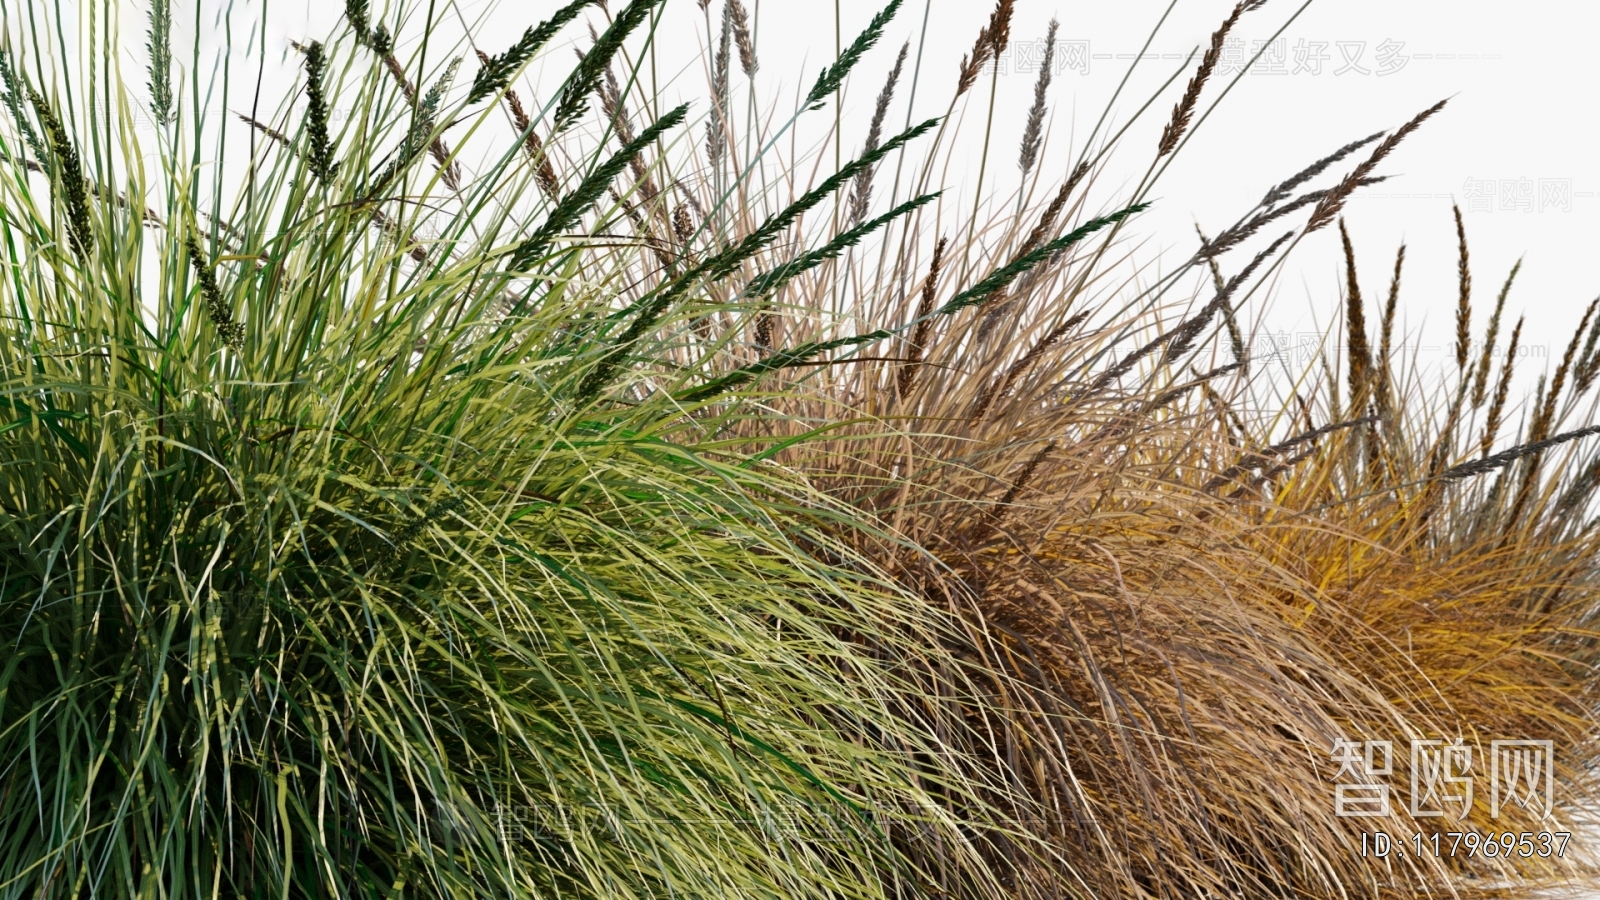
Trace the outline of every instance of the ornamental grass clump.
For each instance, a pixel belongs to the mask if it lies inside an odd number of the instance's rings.
[[[116,77],[119,36],[103,32],[71,80],[16,40],[5,48],[0,208],[10,277],[0,282],[0,523],[4,523],[0,682],[0,896],[1260,898],[1460,896],[1479,885],[1581,876],[1580,856],[1361,857],[1373,820],[1335,816],[1340,746],[1393,742],[1391,834],[1574,830],[1574,811],[1593,803],[1596,558],[1598,303],[1524,409],[1511,386],[1523,329],[1510,274],[1483,325],[1461,222],[1454,365],[1428,368],[1398,351],[1404,248],[1375,294],[1344,206],[1443,102],[1250,191],[1266,195],[1157,277],[1129,245],[1157,185],[1226,93],[1216,48],[1264,22],[1274,6],[1244,0],[1125,124],[1106,117],[1065,155],[1050,152],[1048,72],[1034,80],[1017,166],[987,169],[1015,3],[999,0],[960,66],[911,53],[901,0],[889,0],[785,114],[762,113],[759,5],[571,0],[511,35],[448,46],[430,5],[347,2],[339,28],[292,45],[299,81],[282,101],[202,115],[203,85],[171,62],[172,9],[158,3],[149,26],[154,134],[127,127],[137,102]],[[1345,258],[1335,303],[1344,328],[1305,366],[1257,356],[1246,312],[1303,236],[1336,224]],[[1481,778],[1496,739],[1553,742],[1554,809],[1489,808],[1488,786],[1436,819],[1408,808],[1412,739],[1470,750]],[[703,27],[706,83],[679,98],[659,28],[675,14]],[[536,83],[526,73],[586,24],[576,67]],[[980,160],[972,198],[941,180],[955,156]],[[860,123],[846,122],[842,90],[874,100]],[[953,114],[985,108],[981,148]],[[839,164],[799,150],[823,129]],[[1123,156],[1144,167],[1114,190]],[[225,58],[219,85],[248,80]],[[63,26],[31,7],[40,33]]]
[[[1363,293],[1351,229],[1338,215],[1355,191],[1383,179],[1378,164],[1445,106],[1424,98],[1412,119],[1343,146],[1265,189],[1265,198],[1159,278],[1132,264],[1124,241],[1156,182],[1205,117],[1212,73],[1202,58],[1133,191],[1103,195],[1095,187],[1112,154],[1140,153],[1129,125],[1096,133],[1041,185],[1017,186],[1019,213],[967,219],[961,199],[911,209],[882,240],[865,241],[775,290],[758,278],[763,317],[725,320],[750,347],[838,345],[814,367],[768,376],[765,417],[741,420],[884,535],[855,528],[847,538],[930,604],[965,622],[964,651],[982,659],[987,681],[967,699],[967,743],[986,752],[956,760],[972,780],[1001,783],[989,804],[1022,852],[993,859],[1016,897],[1455,897],[1477,885],[1586,876],[1582,854],[1407,855],[1379,864],[1359,851],[1375,820],[1337,816],[1341,746],[1393,745],[1391,834],[1571,832],[1595,796],[1593,726],[1596,592],[1592,420],[1592,319],[1586,318],[1520,435],[1500,434],[1511,400],[1505,371],[1479,391],[1482,418],[1460,399],[1475,384],[1464,346],[1448,372],[1420,368],[1397,351],[1402,254],[1376,310]],[[1303,236],[1337,223],[1348,258],[1338,295],[1348,331],[1329,335],[1328,363],[1291,368],[1253,357],[1242,311]],[[1490,768],[1496,740],[1552,741],[1555,808],[1491,807]],[[1478,790],[1470,804],[1410,807],[1413,739],[1469,749]],[[895,189],[873,194],[878,209],[914,202],[960,145],[943,129],[928,152],[899,162]],[[954,79],[953,109],[975,86],[1011,7],[1003,2]],[[1261,3],[1236,6],[1219,35],[1249,22]],[[833,247],[849,232],[823,232],[813,242]],[[1569,453],[1561,465],[1540,469],[1539,458]]]
[[[589,103],[650,42],[658,4],[639,0],[623,9],[562,86],[523,109],[508,85],[555,28],[535,29],[458,89],[456,50],[421,41],[428,24],[354,1],[340,30],[298,44],[304,81],[274,110],[208,118],[190,101],[208,87],[160,53],[152,78],[172,78],[171,124],[143,134],[128,126],[137,102],[116,77],[120,35],[99,31],[73,79],[13,41],[5,57],[11,119],[0,133],[0,205],[8,275],[0,286],[0,586],[0,894],[9,897],[887,897],[919,892],[938,879],[992,885],[961,812],[982,792],[940,759],[952,752],[938,696],[967,693],[943,623],[836,537],[844,511],[733,434],[738,410],[696,408],[679,397],[729,373],[685,364],[684,333],[719,308],[703,284],[746,262],[764,243],[692,251],[664,192],[660,155],[688,135],[683,110],[666,110],[622,140]],[[671,266],[635,281],[631,269],[656,261],[590,236],[629,221],[660,229]],[[904,850],[918,839],[943,846],[936,872]],[[113,98],[108,112],[76,87],[88,83]],[[64,28],[35,5],[29,27]],[[150,39],[170,35],[161,3]],[[709,393],[736,397],[737,379]]]

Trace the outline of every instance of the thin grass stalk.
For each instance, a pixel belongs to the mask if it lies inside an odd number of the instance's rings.
[[[1484,428],[1480,440],[1480,456],[1487,457],[1498,434],[1509,393],[1509,388],[1524,321],[1523,317],[1519,317],[1511,336],[1491,403],[1487,414]]]
[[[1486,399],[1487,381],[1492,364],[1491,355],[1497,339],[1505,301],[1509,293],[1510,288],[1523,262],[1519,259],[1513,266],[1499,294],[1486,331],[1484,348],[1479,360],[1477,373],[1473,389],[1472,402],[1474,409],[1481,408]]]
[[[1471,275],[1468,248],[1462,216],[1458,206],[1452,205],[1459,247],[1458,272],[1458,301],[1456,313],[1456,344],[1455,353],[1458,369],[1464,375],[1468,363],[1471,333]]]

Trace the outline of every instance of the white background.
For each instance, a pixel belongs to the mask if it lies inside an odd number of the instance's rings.
[[[1517,365],[1528,379],[1555,365],[1586,304],[1600,292],[1600,140],[1600,56],[1594,52],[1600,9],[1586,3],[1389,0],[1314,0],[1283,30],[1283,74],[1248,70],[1199,129],[1158,186],[1155,206],[1133,230],[1145,241],[1136,255],[1152,275],[1193,253],[1195,222],[1212,234],[1231,223],[1275,183],[1348,141],[1397,126],[1443,97],[1448,107],[1407,140],[1379,169],[1393,179],[1367,189],[1346,207],[1367,298],[1375,305],[1385,292],[1398,243],[1408,246],[1400,319],[1422,366],[1453,364],[1456,246],[1451,200],[1464,208],[1474,275],[1475,336],[1506,274],[1518,257],[1526,261],[1509,298],[1502,340],[1519,314],[1529,316],[1523,339],[1540,354]],[[1052,16],[1060,20],[1058,64],[1050,96],[1050,132],[1037,193],[1049,192],[1076,159],[1090,130],[1168,4],[1165,0],[1122,0],[1112,3],[1018,0],[1010,53],[999,77],[991,154],[982,185],[977,180],[990,72],[956,109],[967,146],[941,185],[968,198],[980,192],[1000,209],[1020,186],[1015,151],[1036,75],[1018,60],[1034,54]],[[875,96],[901,42],[911,40],[912,67],[921,56],[914,116],[917,120],[945,112],[959,61],[990,14],[991,4],[966,0],[907,0],[884,39],[863,61],[843,93],[844,154],[860,148]],[[760,64],[755,95],[787,112],[835,52],[836,36],[847,44],[879,7],[851,0],[746,0],[754,19]],[[297,62],[288,41],[344,35],[341,0],[207,1],[204,29],[216,46],[227,14],[234,16],[234,104],[249,100],[240,47],[261,44],[255,23],[265,21],[265,98],[291,91]],[[1291,341],[1337,316],[1342,279],[1336,229],[1330,227],[1301,243],[1266,297],[1257,293],[1248,315]],[[1229,0],[1179,0],[1111,114],[1118,127],[1197,49],[1233,7]],[[478,47],[495,54],[557,7],[555,0],[434,0],[437,36],[451,43],[469,28]],[[691,0],[668,0],[658,52],[660,78],[704,114],[707,77],[698,51],[707,42],[705,18]],[[1191,63],[1132,128],[1093,192],[1095,208],[1108,211],[1149,164],[1161,127],[1194,67]],[[531,67],[520,88],[542,101],[540,74],[565,75],[575,48],[589,45],[588,29],[575,23]],[[1297,13],[1300,3],[1272,0],[1236,28],[1245,55]],[[822,130],[799,130],[814,147],[827,147],[831,111],[810,116]],[[1226,62],[1201,98],[1203,111],[1233,78]],[[428,2],[419,0],[401,47],[415,47]],[[123,7],[124,32],[143,38],[143,8]],[[907,121],[908,84],[903,82],[888,120]],[[1365,149],[1326,173],[1324,187],[1366,154]],[[1252,248],[1225,260],[1225,273],[1242,266]],[[177,18],[192,16],[191,0],[177,0]],[[466,85],[476,65],[469,59],[457,84]],[[736,69],[735,90],[748,87]]]

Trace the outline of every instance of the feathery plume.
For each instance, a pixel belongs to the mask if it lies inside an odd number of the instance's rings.
[[[1547,437],[1554,424],[1557,404],[1575,360],[1578,348],[1600,304],[1600,298],[1596,298],[1588,307],[1559,363],[1549,391],[1530,429],[1530,441],[1540,441]]]
[[[1286,232],[1266,248],[1259,252],[1246,267],[1226,283],[1221,291],[1195,316],[1156,341],[1167,344],[1162,361],[1169,361],[1187,352],[1211,320],[1253,274],[1259,266],[1293,236],[1293,232]],[[1106,373],[1116,372],[1118,377],[1128,370],[1119,365]],[[1153,352],[1155,346],[1149,346],[1147,350],[1143,348],[1135,354]],[[1102,375],[1102,380],[1109,384],[1109,379]]]
[[[1011,24],[1014,14],[1014,0],[999,0],[996,9],[992,12],[988,29],[991,46],[991,55],[997,59],[1009,45],[1009,40]]]
[[[552,164],[515,90],[507,88],[505,96],[508,108],[512,116],[514,125],[523,137],[524,151],[529,160],[535,165],[536,179],[542,191],[553,200],[559,197],[559,182]]]
[[[687,113],[688,105],[680,105],[649,126],[635,139],[602,164],[591,171],[573,191],[559,201],[536,231],[508,252],[507,271],[523,271],[547,249],[557,236],[575,225],[583,215],[610,186],[613,179],[629,166],[631,158],[641,153],[664,133],[682,122]]]
[[[1463,463],[1446,470],[1441,477],[1447,480],[1456,480],[1473,476],[1504,467],[1520,459],[1538,454],[1552,447],[1600,433],[1600,425],[1595,425],[1514,447],[1500,453]]]
[[[1591,329],[1575,374],[1574,393],[1580,394],[1588,390],[1595,377],[1597,370],[1600,366],[1600,352],[1597,352],[1597,341],[1600,341],[1600,319],[1597,319]]]
[[[320,42],[312,42],[307,46],[304,56],[304,64],[307,81],[305,91],[308,102],[306,117],[306,129],[309,146],[306,156],[308,166],[314,175],[324,184],[330,183],[337,174],[338,164],[333,158],[333,150],[328,130],[329,119],[328,108],[322,85],[322,77],[326,61],[323,46]]]
[[[1231,352],[1236,363],[1241,367],[1248,366],[1249,360],[1249,354],[1239,325],[1234,307],[1231,303],[1224,303],[1221,307],[1225,325],[1229,336]]]
[[[992,12],[989,21],[980,31],[970,53],[964,56],[958,74],[957,98],[969,90],[975,82],[983,67],[991,58],[995,58],[1008,42],[1011,18],[1014,12],[1014,0],[997,0],[996,7]]]
[[[1384,132],[1380,131],[1361,139],[1348,143],[1331,154],[1313,163],[1269,191],[1260,202],[1260,207],[1269,207],[1287,197],[1293,190],[1361,147],[1383,136]]]
[[[1032,456],[1024,465],[1010,487],[997,505],[997,512],[1012,504],[1031,481],[1038,468],[1046,456],[1056,448],[1057,444],[1052,440]]]
[[[1237,414],[1227,407],[1227,403],[1209,387],[1209,382],[1215,379],[1240,370],[1243,366],[1242,362],[1236,361],[1202,373],[1190,368],[1197,375],[1195,380],[1160,394],[1146,405],[1146,410],[1157,410],[1191,390],[1199,387],[1204,392],[1208,401],[1221,412],[1225,413],[1221,420],[1222,427],[1229,432],[1230,438],[1234,433],[1243,431],[1242,423]]]
[[[506,87],[517,71],[567,24],[578,16],[585,7],[596,4],[599,0],[574,0],[559,10],[548,20],[526,30],[516,44],[498,56],[490,57],[479,51],[481,67],[474,80],[468,96],[468,103],[475,103]]]
[[[214,274],[196,240],[191,234],[184,242],[192,268],[196,275],[201,295],[206,307],[208,317],[222,342],[235,352],[241,351],[244,332],[243,327],[233,319],[232,313],[226,303]]]
[[[726,117],[729,91],[730,47],[732,23],[731,6],[725,4],[722,19],[720,38],[717,52],[713,60],[712,111],[706,126],[706,151],[709,164],[714,171],[719,167],[726,142]]]
[[[42,161],[48,158],[44,146],[25,113],[22,102],[27,93],[13,68],[10,53],[0,48],[0,77],[4,87],[3,100],[4,104],[21,130],[25,141],[34,154],[35,158]]]
[[[1311,233],[1330,223],[1341,210],[1351,194],[1369,176],[1379,163],[1424,122],[1443,108],[1448,103],[1446,99],[1423,111],[1383,140],[1374,150],[1371,155],[1353,170],[1337,185],[1323,196],[1308,221],[1306,233]]]
[[[1024,253],[1029,252],[1041,244],[1054,229],[1056,221],[1065,208],[1067,201],[1078,184],[1087,173],[1089,163],[1081,162],[1058,191],[1034,228],[1025,240],[1019,252]]]
[[[634,136],[618,82],[613,71],[608,67],[604,74],[604,79],[599,91],[602,104],[602,110],[612,125],[620,142],[625,144],[631,142]]]
[[[453,79],[461,61],[459,57],[452,59],[441,78],[419,99],[415,99],[415,91],[404,79],[403,69],[396,74],[409,98],[413,98],[414,114],[412,123],[390,163],[370,182],[374,190],[380,190],[403,171],[421,151],[429,135],[433,132],[439,107],[449,84]],[[449,164],[449,152],[440,138],[434,138],[426,146],[441,167],[441,179],[453,190],[457,189],[458,183],[455,166]]]
[[[986,303],[987,307],[976,334],[978,341],[986,340],[1010,306],[1012,297],[1025,297],[1049,267],[1057,262],[1061,253],[1054,254],[1043,264],[1029,270],[1019,278],[1014,290],[1002,290]],[[1048,238],[1074,189],[1088,171],[1088,162],[1079,163],[1048,206],[1017,251],[1019,256],[1030,253]]]
[[[1221,309],[1229,337],[1231,350],[1236,363],[1235,368],[1242,368],[1248,365],[1248,354],[1232,303],[1223,304]],[[1215,291],[1222,292],[1226,286],[1218,264],[1213,257],[1206,260]],[[1202,245],[1208,244],[1209,240],[1196,222],[1195,229]],[[1165,403],[1157,403],[1157,408]]]
[[[1023,135],[1019,157],[1019,166],[1025,179],[1036,162],[1042,142],[1042,126],[1045,113],[1047,92],[1051,82],[1054,51],[1059,22],[1053,18],[1048,27],[1043,60],[1035,86],[1033,103],[1030,109]]]
[[[605,72],[605,78],[601,90],[602,108],[613,126],[619,141],[624,144],[631,144],[635,138],[631,125],[631,120],[617,79],[609,66]],[[653,203],[659,192],[650,173],[649,167],[641,154],[630,158],[630,165],[642,202],[653,209]]]
[[[1456,315],[1456,356],[1459,371],[1465,371],[1470,346],[1471,326],[1471,306],[1470,301],[1471,283],[1470,260],[1462,216],[1458,206],[1453,205],[1453,209],[1458,239],[1459,252],[1458,261],[1458,303]]]
[[[909,50],[909,41],[902,46],[885,84],[877,98],[863,154],[875,150],[881,138],[882,125]],[[855,178],[849,220],[855,223],[862,221],[868,211],[876,165],[862,170]]]
[[[1005,291],[1015,280],[1102,229],[1113,226],[1127,218],[1147,209],[1150,204],[1145,201],[1089,221],[1063,236],[1052,240],[1026,253],[1016,255],[1011,261],[995,270],[975,284],[959,293],[940,308],[940,314],[947,315],[971,306],[982,306],[1004,295]]]
[[[1375,365],[1376,374],[1375,399],[1385,419],[1392,411],[1392,400],[1391,393],[1393,386],[1392,371],[1390,363],[1394,323],[1406,247],[1403,243],[1398,249],[1386,304],[1381,325],[1380,348]]]
[[[1162,134],[1158,147],[1158,159],[1173,152],[1189,126],[1201,90],[1212,74],[1219,60],[1228,34],[1235,26],[1244,12],[1257,8],[1263,4],[1259,1],[1241,0],[1212,36],[1210,44],[1203,56],[1199,67],[1189,82]]]
[[[462,60],[456,56],[450,62],[441,76],[424,95],[420,105],[420,116],[427,124],[427,131],[431,132],[434,126],[446,92],[453,82]],[[450,190],[460,190],[460,167],[450,160],[450,152],[442,137],[435,137],[429,144],[429,151],[439,168],[441,179]]]
[[[354,32],[357,44],[369,49],[381,58],[389,57],[393,50],[393,39],[382,22],[374,27],[369,27],[370,23],[367,0],[346,0],[346,18]]]
[[[381,57],[386,69],[397,83],[410,104],[416,106],[418,102],[416,87],[411,83],[399,61],[390,53],[386,53]]]
[[[944,252],[948,242],[948,237],[941,237],[936,243],[928,274],[925,280],[914,318],[915,324],[906,359],[897,376],[897,392],[900,399],[905,399],[913,387],[925,348],[925,343],[933,321],[932,314]]]
[[[1457,388],[1446,419],[1434,446],[1428,471],[1428,479],[1435,479],[1442,473],[1455,445],[1457,434],[1457,428],[1468,394],[1467,385],[1463,382]],[[1432,504],[1440,498],[1435,494],[1423,505],[1423,517],[1431,514]]]
[[[1520,258],[1512,268],[1499,294],[1487,328],[1483,350],[1477,366],[1472,396],[1473,409],[1481,408],[1486,399],[1487,382],[1491,365],[1491,355],[1498,336],[1502,313],[1509,291],[1522,263]]]
[[[1588,500],[1593,496],[1595,489],[1600,483],[1600,458],[1595,458],[1571,484],[1556,507],[1559,512],[1566,513],[1580,503]]]
[[[553,118],[552,135],[563,131],[577,120],[587,110],[587,98],[599,85],[604,72],[609,68],[612,58],[621,50],[626,39],[648,19],[651,13],[663,0],[633,0],[614,19],[587,53],[583,54],[580,62],[569,78],[558,102]]]
[[[1372,365],[1371,354],[1367,336],[1363,302],[1359,287],[1352,245],[1343,216],[1338,223],[1346,265],[1346,318],[1349,366],[1348,383],[1351,411],[1361,411],[1365,404]]]
[[[1224,232],[1214,239],[1204,243],[1196,255],[1196,259],[1210,259],[1228,250],[1252,236],[1264,226],[1304,207],[1322,200],[1332,193],[1332,188],[1307,193],[1285,205],[1267,209],[1241,225]],[[1386,175],[1363,178],[1354,186],[1362,187],[1388,180]]]
[[[694,227],[691,215],[685,206],[679,205],[674,211],[672,219],[674,231],[680,242],[686,245],[692,236]]]
[[[1487,456],[1494,440],[1498,433],[1507,400],[1523,323],[1523,319],[1519,317],[1508,346],[1501,373],[1487,414],[1486,423],[1481,440],[1481,455]]]
[[[866,29],[843,51],[835,62],[823,71],[805,99],[804,106],[813,110],[821,108],[822,101],[839,89],[846,75],[850,72],[860,59],[881,37],[884,29],[896,13],[903,0],[890,0],[889,4],[871,19]]]
[[[1532,456],[1524,470],[1511,507],[1506,520],[1513,523],[1519,522],[1522,511],[1530,498],[1542,459],[1537,450],[1530,454],[1519,454],[1518,459],[1526,455]],[[1541,375],[1538,380],[1535,396],[1535,407],[1542,407],[1546,388],[1545,375]],[[1541,443],[1549,435],[1535,435],[1530,431],[1530,439],[1524,445]],[[1495,488],[1495,493],[1499,494],[1499,483]]]
[[[1307,430],[1260,451],[1252,451],[1238,462],[1219,473],[1205,484],[1202,489],[1207,492],[1213,491],[1242,474],[1264,468],[1277,458],[1296,447],[1313,442],[1329,434],[1348,429],[1375,423],[1378,416],[1371,415],[1356,419],[1332,423]],[[1305,425],[1311,425],[1309,410],[1302,401],[1302,411],[1305,415]]]
[[[748,78],[753,78],[759,67],[748,16],[741,0],[727,0],[731,14],[735,43],[737,47],[742,69]]]
[[[94,249],[94,236],[88,204],[88,189],[78,152],[46,99],[30,87],[27,92],[44,129],[54,160],[53,173],[61,186],[69,234],[81,261],[87,265]]]
[[[166,124],[171,119],[173,102],[170,76],[171,54],[171,19],[170,0],[152,0],[150,12],[150,25],[147,48],[150,55],[149,69],[152,117],[157,124]]]
[[[370,46],[371,34],[368,0],[346,0],[345,16],[356,36],[357,42],[364,46]]]

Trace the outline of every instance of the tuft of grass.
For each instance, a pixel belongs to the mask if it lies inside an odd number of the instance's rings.
[[[0,283],[0,623],[16,649],[0,663],[0,884],[35,896],[1236,897],[1457,895],[1485,881],[1583,875],[1575,858],[1397,858],[1381,870],[1351,851],[1371,823],[1334,816],[1329,760],[1336,740],[1459,739],[1482,763],[1490,740],[1556,743],[1558,809],[1489,817],[1482,794],[1470,808],[1428,819],[1397,809],[1393,832],[1567,829],[1594,796],[1595,491],[1600,490],[1591,398],[1600,325],[1585,318],[1553,376],[1506,439],[1520,322],[1483,418],[1486,362],[1427,372],[1393,352],[1403,249],[1397,255],[1375,353],[1343,212],[1435,105],[1393,132],[1354,141],[1280,181],[1186,262],[1153,277],[1128,247],[1156,183],[1208,117],[1192,115],[1211,74],[1203,57],[1152,158],[1130,192],[1099,182],[1138,130],[1103,119],[1034,201],[976,204],[933,179],[976,135],[961,135],[956,107],[1006,46],[1015,8],[1001,0],[961,66],[946,114],[876,140],[892,90],[882,90],[858,158],[812,170],[779,140],[845,87],[890,33],[899,0],[878,13],[785,117],[731,116],[736,89],[754,88],[755,35],[730,1],[718,22],[701,0],[713,101],[703,124],[722,136],[709,160],[688,109],[641,76],[656,48],[660,0],[637,0],[610,14],[571,3],[449,92],[464,47],[404,41],[371,22],[366,3],[347,2],[348,34],[324,36],[325,103],[354,111],[344,133],[326,135],[327,179],[296,140],[267,140],[240,169],[201,167],[221,131],[200,120],[163,143],[150,167],[133,131],[72,134],[42,114],[48,167],[7,155],[0,183],[11,278]],[[1246,308],[1300,238],[1338,220],[1346,256],[1342,353],[1289,373],[1249,366]],[[558,84],[518,83],[564,22],[611,16]],[[104,147],[116,164],[66,167],[57,144]],[[267,136],[293,133],[294,97],[249,126]],[[70,168],[95,242],[89,253],[73,237]],[[1356,150],[1378,143],[1330,187],[1310,183]],[[1237,4],[1217,43],[1260,1]]]
[[[0,192],[8,272],[0,288],[0,634],[0,885],[32,897],[888,897],[926,894],[943,877],[990,897],[1001,891],[969,834],[985,822],[991,788],[943,759],[960,754],[944,697],[971,695],[956,622],[919,602],[838,534],[854,514],[735,434],[743,413],[677,398],[741,367],[711,348],[698,363],[682,358],[693,321],[716,308],[706,285],[760,256],[772,268],[793,258],[768,246],[804,210],[779,210],[769,231],[708,260],[624,342],[607,321],[636,303],[646,252],[619,252],[604,238],[613,228],[667,228],[665,213],[628,214],[646,176],[673,183],[649,150],[682,137],[685,110],[670,111],[625,142],[607,126],[628,113],[619,102],[589,130],[582,101],[614,58],[649,59],[648,1],[622,11],[552,104],[570,192],[550,200],[527,156],[533,121],[501,129],[497,97],[449,101],[455,57],[434,47],[401,61],[359,15],[346,32],[303,43],[312,107],[353,109],[343,136],[309,113],[303,141],[262,141],[252,157],[217,167],[225,132],[202,117],[150,148],[124,123],[91,117],[72,132],[43,97],[74,97],[64,83],[25,85],[48,145],[43,167],[6,154]],[[425,154],[455,122],[474,123],[470,135],[429,172]],[[299,103],[292,95],[251,129],[285,135]],[[87,172],[73,149],[82,143],[111,160]],[[945,847],[936,865],[909,850],[929,840]],[[114,70],[88,81],[123,94]],[[461,152],[477,140],[491,149],[478,164]],[[830,192],[849,183],[865,162],[830,180]],[[681,284],[654,271],[651,290]],[[59,28],[39,7],[33,27]],[[20,118],[0,139],[19,144]]]
[[[1560,428],[1556,445],[1523,440],[1471,469],[1481,422],[1469,402],[1473,367],[1425,376],[1394,349],[1404,252],[1398,252],[1379,322],[1371,322],[1356,275],[1352,229],[1339,214],[1352,191],[1381,179],[1376,165],[1442,107],[1434,106],[1395,131],[1352,142],[1276,184],[1231,228],[1219,230],[1177,274],[1123,273],[1119,238],[1149,194],[1105,194],[1088,174],[1113,145],[1083,154],[1036,206],[1022,201],[990,220],[914,212],[882,255],[858,251],[844,278],[791,279],[782,290],[787,336],[802,348],[836,347],[803,369],[763,365],[772,332],[754,329],[764,414],[744,427],[772,441],[774,458],[804,469],[868,523],[840,533],[937,609],[952,611],[968,628],[964,644],[987,680],[977,695],[956,701],[969,724],[950,740],[972,748],[959,770],[997,786],[983,848],[1017,896],[1390,897],[1462,892],[1485,878],[1537,879],[1580,874],[1576,860],[1407,860],[1381,872],[1350,852],[1364,823],[1335,816],[1329,756],[1340,738],[1397,741],[1396,785],[1408,785],[1410,738],[1470,741],[1481,764],[1493,739],[1552,739],[1561,748],[1556,820],[1566,828],[1594,792],[1588,707],[1596,585],[1594,533],[1566,511],[1593,506],[1593,451],[1587,427]],[[1242,366],[1246,337],[1235,316],[1298,238],[1338,220],[1346,252],[1341,336],[1350,355],[1300,374]],[[1522,473],[1539,453],[1574,453],[1570,479],[1541,475],[1520,513],[1512,489],[1495,496],[1474,474]],[[1486,796],[1444,822],[1397,811],[1397,831],[1490,830]],[[970,90],[992,47],[986,33],[964,62],[951,108]],[[1330,187],[1307,190],[1312,179],[1372,143],[1370,155]],[[943,131],[920,169],[935,172],[954,148]],[[1294,221],[1229,267],[1226,252]],[[1180,283],[1199,280],[1192,309],[1174,314]],[[734,307],[724,333],[737,349],[745,314]],[[1534,815],[1519,812],[1492,827],[1535,828]],[[729,220],[762,221],[740,207]]]

